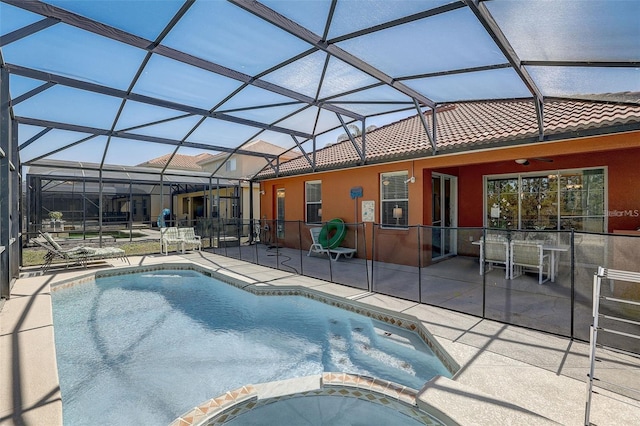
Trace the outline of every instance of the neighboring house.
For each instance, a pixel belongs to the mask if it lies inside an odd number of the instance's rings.
[[[250,195],[250,186],[248,180],[265,167],[267,163],[264,157],[231,153],[224,153],[212,154],[205,153],[194,156],[175,154],[168,165],[173,169],[211,173],[213,189],[209,193],[208,189],[187,188],[175,194],[173,213],[178,223],[190,223],[198,218],[209,217],[225,219],[241,219],[247,222],[250,218]],[[242,146],[242,151],[251,151],[265,154],[282,155],[280,161],[289,160],[301,154],[295,151],[284,154],[283,148],[262,140],[255,140]],[[140,166],[155,167],[161,168],[166,166],[171,155],[169,154],[141,163]],[[258,185],[253,186],[253,208],[256,213],[260,208],[260,189]],[[213,206],[206,202],[210,193],[213,201]]]
[[[202,169],[213,173],[217,176],[229,178],[244,179],[250,179],[268,164],[264,158],[245,155],[221,153],[203,159],[198,162]],[[256,140],[246,144],[241,147],[242,150],[274,155],[280,155],[280,162],[287,161],[299,156],[300,152],[294,151],[283,153],[284,149],[278,146],[262,140]]]
[[[173,191],[174,199],[161,200],[160,196],[152,198],[152,214],[157,217],[163,209],[168,208],[171,210],[171,219],[177,221],[170,224],[177,223],[178,219],[182,223],[194,220],[198,217],[206,216],[204,199],[200,190],[198,197],[191,197],[184,195],[184,191],[189,191],[189,186],[185,185],[181,195]],[[149,167],[161,169],[181,170],[199,172],[204,171],[199,163],[208,159],[214,155],[203,153],[197,155],[171,154],[167,154],[136,165],[140,167]]]
[[[313,165],[303,156],[281,164],[277,171],[266,170],[258,176],[264,194],[261,206],[261,216],[271,220],[316,223],[338,217],[349,223],[372,222],[379,224],[388,243],[376,239],[377,250],[387,250],[397,259],[414,255],[403,241],[410,236],[412,224],[433,226],[433,232],[422,240],[429,259],[449,256],[471,243],[455,239],[455,233],[447,232],[446,227],[486,227],[508,229],[574,230],[601,233],[637,229],[640,225],[640,109],[639,103],[613,103],[593,101],[546,100],[544,104],[544,127],[541,135],[533,102],[529,100],[498,101],[459,103],[442,106],[436,112],[435,151],[421,119],[417,115],[366,133],[364,148],[361,136],[355,139],[357,150],[349,139],[317,151]],[[296,236],[279,235],[284,244],[297,244]],[[432,113],[424,113],[428,131],[433,130]],[[352,188],[362,193],[353,203]],[[371,258],[372,241],[365,241]]]
[[[139,164],[138,166],[146,167],[163,168],[167,166],[167,162],[171,159],[169,166],[170,169],[184,170],[203,171],[203,169],[200,163],[208,160],[214,155],[206,153],[193,156],[180,154],[176,154],[172,157],[170,153]]]

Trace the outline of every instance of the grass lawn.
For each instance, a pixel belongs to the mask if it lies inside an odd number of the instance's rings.
[[[156,240],[148,240],[146,241],[139,241],[128,243],[109,243],[104,246],[114,246],[125,250],[126,256],[132,256],[152,254],[160,254],[160,243]],[[48,251],[40,247],[25,247],[23,250],[23,266],[35,266],[44,264],[44,257]],[[203,239],[202,244],[203,248],[209,247],[209,239]],[[73,243],[73,246],[81,245]],[[68,248],[72,248],[71,244]]]

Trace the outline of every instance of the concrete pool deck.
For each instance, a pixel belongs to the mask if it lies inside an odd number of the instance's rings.
[[[300,286],[416,317],[461,367],[453,381],[436,380],[420,391],[420,398],[462,425],[509,424],[548,424],[579,425],[584,423],[588,361],[588,345],[565,338],[508,325],[463,314],[327,282],[204,252],[188,252],[183,255],[130,257],[131,265],[147,266],[189,261],[221,273],[231,274],[269,286]],[[37,270],[24,272],[13,288],[11,299],[6,301],[0,313],[0,425],[62,425],[62,404],[56,366],[50,293],[51,285],[87,275],[96,269],[62,269],[42,275]],[[593,396],[591,422],[598,425],[640,424],[640,401],[599,388]],[[639,360],[618,354],[606,354],[609,359],[606,379],[615,383],[636,385],[640,382]],[[130,266],[113,260],[114,268]],[[193,401],[194,406],[203,401]]]

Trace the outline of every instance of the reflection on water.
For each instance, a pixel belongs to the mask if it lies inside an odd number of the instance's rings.
[[[341,371],[378,377],[418,389],[435,375],[451,376],[446,369],[416,334],[302,297],[256,296],[192,271],[168,271],[103,278],[93,282],[53,292],[56,347],[62,394],[65,425],[133,423],[148,424],[167,424],[199,402],[249,383],[259,383],[332,371]]]

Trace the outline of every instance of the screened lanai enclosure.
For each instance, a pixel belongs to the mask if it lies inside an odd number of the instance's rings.
[[[215,229],[243,221],[243,210],[246,202],[247,217],[251,218],[252,210],[250,206],[252,194],[247,192],[252,186],[250,182],[216,178],[204,173],[194,173],[190,176],[184,176],[182,171],[166,171],[161,176],[159,171],[143,167],[91,168],[86,165],[82,168],[72,162],[50,161],[47,167],[42,165],[32,167],[27,177],[25,210],[26,237],[34,237],[43,231],[87,240],[87,235],[96,236],[100,243],[104,230],[121,237],[145,237],[138,231],[166,226],[195,226],[201,235],[207,237],[212,236]]]
[[[545,102],[549,99],[571,99],[638,104],[640,88],[640,2],[617,0],[489,1],[475,0],[316,0],[312,1],[186,0],[138,1],[0,0],[0,296],[7,297],[20,269],[22,250],[39,230],[57,232],[61,237],[104,240],[112,230],[125,231],[132,241],[135,231],[156,228],[161,214],[168,208],[168,221],[205,227],[217,221],[240,219],[248,227],[236,235],[254,238],[260,200],[260,173],[267,171],[277,177],[283,160],[300,155],[314,172],[321,148],[347,140],[366,167],[367,133],[407,116],[427,114],[431,125],[423,118],[421,130],[427,135],[429,155],[439,155],[439,136],[436,130],[439,107],[452,102],[527,99],[534,105],[531,113],[538,127],[537,141],[545,141]],[[256,140],[268,141],[275,149],[251,149]]]

